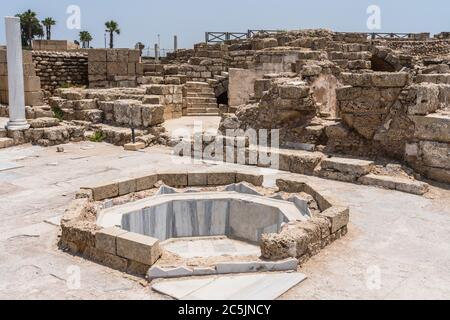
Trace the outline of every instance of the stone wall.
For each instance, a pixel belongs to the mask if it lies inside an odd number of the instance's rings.
[[[24,78],[25,100],[25,104],[29,106],[43,105],[43,96],[41,90],[41,82],[39,77],[37,76],[35,68],[33,64],[31,51],[23,51],[23,66]],[[5,49],[0,49],[0,103],[9,104],[8,87],[7,53]]]
[[[42,89],[52,92],[57,88],[71,86],[88,86],[88,61],[86,52],[60,51],[62,52],[50,51],[33,51],[33,60],[36,71],[36,75],[40,77]]]
[[[58,51],[75,50],[79,49],[79,45],[76,44],[72,42],[65,40],[33,40],[32,42],[32,46],[33,50],[46,51]]]
[[[372,74],[344,74],[343,77],[350,86],[346,86],[337,90],[337,97],[339,109],[344,124],[352,130],[343,133],[346,129],[341,127],[340,130],[328,129],[329,145],[332,150],[347,153],[382,155],[387,157],[400,159],[405,161],[417,171],[435,180],[450,183],[450,118],[447,110],[450,99],[450,85],[446,84],[422,83],[413,83],[409,73],[374,73]],[[356,142],[354,132],[360,140]]]
[[[132,87],[137,87],[137,77],[143,75],[143,66],[141,62],[140,54],[140,50],[122,49],[90,49],[88,52],[88,64],[89,84],[90,88]]]

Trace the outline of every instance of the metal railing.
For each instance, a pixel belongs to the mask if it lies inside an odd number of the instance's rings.
[[[205,32],[205,43],[218,43],[227,41],[234,40],[248,39],[253,37],[258,34],[262,34],[267,35],[281,32],[281,30],[249,30],[246,32]]]
[[[400,33],[396,32],[394,33],[372,32],[336,32],[336,34],[365,34],[369,40],[370,39],[374,40],[377,39],[389,39],[393,40],[398,39],[407,39],[411,40],[418,39],[422,40],[423,39],[429,39],[431,34],[427,33]]]
[[[218,43],[232,40],[249,39],[259,34],[264,35],[268,35],[275,34],[285,31],[283,30],[262,30],[251,29],[246,32],[205,32],[205,43]],[[421,40],[430,38],[430,33],[389,33],[377,32],[373,33],[367,32],[335,32],[338,34],[366,34],[368,39],[419,39]]]

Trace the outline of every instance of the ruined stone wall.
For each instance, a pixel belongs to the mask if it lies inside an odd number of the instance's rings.
[[[411,75],[407,73],[375,73],[371,74],[343,74],[348,85],[337,90],[337,98],[340,114],[345,126],[330,128],[327,132],[329,140],[328,147],[333,151],[337,151],[341,153],[363,155],[380,155],[405,161],[419,172],[432,179],[444,182],[450,182],[450,119],[448,109],[450,98],[450,85],[446,84],[420,83],[414,83]]]
[[[40,77],[42,89],[52,92],[57,88],[61,87],[76,86],[88,86],[88,63],[87,52],[79,52],[63,51],[59,52],[53,51],[33,51],[33,60],[36,71],[36,75]]]
[[[89,84],[90,88],[101,88],[124,87],[137,87],[137,77],[143,75],[143,66],[141,62],[139,50],[121,49],[90,49],[88,52],[88,64]]]
[[[78,45],[73,42],[65,40],[32,40],[32,46],[33,50],[44,51],[60,51],[75,50],[79,49],[79,45]]]
[[[29,106],[35,106],[43,104],[43,95],[41,91],[41,82],[39,77],[37,76],[35,68],[33,64],[33,60],[31,51],[23,51],[23,66],[24,78],[25,100],[25,104]],[[2,49],[0,52],[0,103],[9,104],[8,87],[8,81],[7,58],[6,50]]]

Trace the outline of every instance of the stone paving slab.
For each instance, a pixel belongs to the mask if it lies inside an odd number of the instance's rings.
[[[293,287],[297,285],[306,279],[305,275],[301,273],[278,273],[276,274],[267,274],[231,276],[183,280],[177,280],[173,281],[169,280],[159,282],[153,285],[152,289],[163,294],[165,294],[179,300],[274,300]]]
[[[0,162],[0,172],[3,171],[15,169],[23,167],[23,166],[16,163],[10,162],[2,162],[4,161]]]

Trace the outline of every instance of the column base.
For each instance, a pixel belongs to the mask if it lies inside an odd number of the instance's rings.
[[[18,120],[14,121],[9,121],[6,126],[5,128],[8,130],[13,131],[26,130],[30,128],[30,126],[26,120]]]

